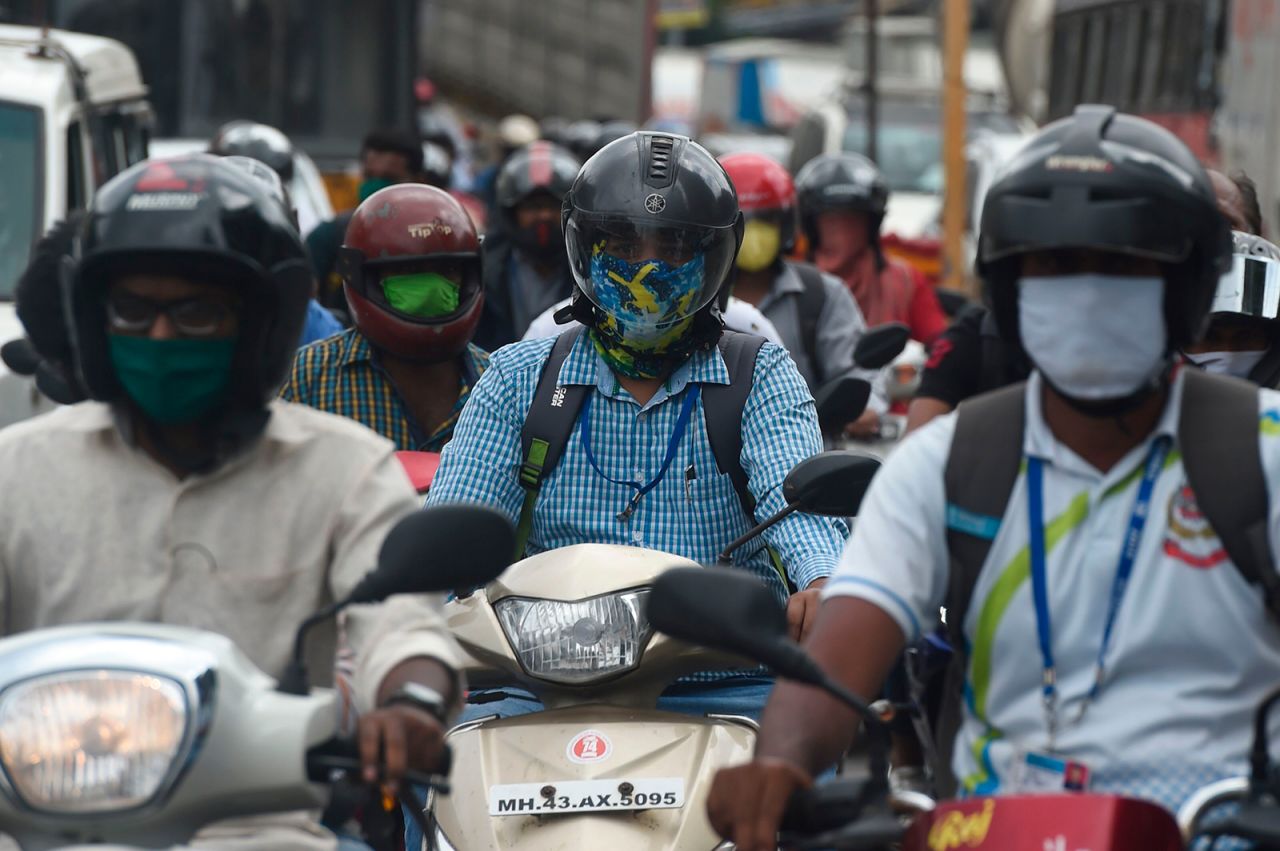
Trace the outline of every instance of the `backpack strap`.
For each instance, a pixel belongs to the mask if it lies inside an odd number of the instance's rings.
[[[799,325],[801,345],[815,376],[821,375],[820,364],[817,353],[817,329],[826,301],[826,291],[822,272],[816,267],[810,264],[797,262],[788,263],[795,270],[804,288],[799,295],[798,307]]]
[[[1271,552],[1268,523],[1269,502],[1259,443],[1259,403],[1257,386],[1247,381],[1209,374],[1197,369],[1185,369],[1178,439],[1187,480],[1208,523],[1217,534],[1233,563],[1248,581],[1261,587],[1267,607],[1274,617],[1280,618],[1280,581]]]
[[[561,367],[576,343],[586,331],[579,326],[563,333],[557,338],[541,371],[536,390],[521,431],[522,462],[519,473],[520,482],[526,491],[517,527],[516,560],[523,558],[532,526],[534,507],[542,484],[558,462],[568,442],[588,393],[594,388],[584,385],[562,385],[558,383]]]
[[[741,463],[743,413],[753,385],[754,370],[757,356],[765,341],[762,337],[725,330],[718,344],[729,374],[729,384],[704,384],[701,389],[704,415],[708,438],[719,472],[729,476],[745,513],[751,522],[755,524],[755,501],[748,487],[748,477]]]
[[[946,502],[946,537],[950,559],[949,582],[946,600],[947,634],[954,654],[947,673],[941,710],[935,726],[938,764],[932,766],[940,794],[951,795],[957,784],[951,772],[950,756],[962,721],[964,680],[967,669],[967,649],[963,627],[976,583],[997,534],[1022,464],[1025,423],[1025,383],[1019,383],[964,401],[958,408],[955,430],[944,475]]]

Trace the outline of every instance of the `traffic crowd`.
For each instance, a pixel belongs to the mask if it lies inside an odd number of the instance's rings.
[[[957,723],[944,766],[962,795],[1073,788],[1123,792],[1175,807],[1204,782],[1244,772],[1253,707],[1280,680],[1279,579],[1280,507],[1266,502],[1280,475],[1280,368],[1280,250],[1266,240],[1251,182],[1209,173],[1164,129],[1105,107],[1084,107],[1042,130],[1006,168],[985,199],[977,266],[987,297],[949,323],[930,284],[880,245],[889,189],[873,162],[852,153],[819,156],[795,175],[759,154],[714,157],[686,137],[607,124],[590,140],[524,119],[505,122],[502,156],[462,192],[456,148],[397,131],[371,132],[361,149],[360,205],[302,237],[278,168],[289,142],[274,129],[240,123],[202,154],[140,163],[103,186],[89,209],[44,237],[17,291],[20,317],[64,408],[0,432],[2,621],[7,634],[76,621],[122,619],[194,625],[230,636],[261,669],[278,676],[287,660],[295,622],[347,593],[369,567],[391,524],[421,507],[395,451],[442,453],[427,503],[479,502],[508,514],[528,555],[585,542],[642,546],[710,564],[728,543],[783,507],[786,473],[833,441],[874,435],[889,407],[880,377],[857,366],[854,349],[867,328],[900,321],[932,354],[903,440],[877,475],[856,522],[793,513],[734,558],[774,591],[793,631],[826,670],[861,696],[878,696],[906,646],[933,638],[952,647],[963,685],[940,699]],[[402,597],[355,610],[319,644],[359,714],[358,735],[368,776],[395,783],[409,767],[430,771],[465,700],[456,651],[433,599]],[[671,709],[762,718],[756,761],[720,772],[708,802],[711,824],[742,851],[772,850],[785,801],[842,758],[858,725],[852,712],[819,693],[750,671],[717,671],[676,682],[663,697]],[[812,393],[846,373],[878,381],[866,412],[823,436]],[[539,453],[524,439],[547,381],[581,400],[555,453]],[[743,394],[739,456],[725,461],[711,445],[707,399],[734,386]],[[334,837],[300,819],[292,847],[328,847]],[[486,703],[485,714],[533,711],[532,698]]]

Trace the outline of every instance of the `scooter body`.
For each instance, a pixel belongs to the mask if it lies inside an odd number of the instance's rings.
[[[517,847],[529,850],[571,848],[712,850],[720,842],[705,817],[705,799],[718,769],[750,760],[757,730],[751,720],[731,717],[698,717],[657,711],[658,694],[674,679],[698,671],[749,667],[745,660],[684,644],[652,632],[644,616],[644,600],[654,579],[668,568],[695,564],[670,554],[628,547],[580,545],[537,555],[516,564],[485,590],[450,602],[445,606],[449,628],[473,661],[467,671],[470,682],[518,683],[538,695],[548,710],[506,719],[484,719],[457,727],[448,737],[455,754],[451,795],[432,800],[439,848],[463,851]]]
[[[1154,803],[1129,798],[1087,794],[1062,794],[972,799],[939,803],[933,811],[919,816],[908,833],[902,847],[907,851],[957,851],[961,849],[985,849],[989,851],[1043,851],[1137,851],[1182,851],[1182,837],[1173,815]]]
[[[189,628],[131,623],[102,623],[49,628],[0,640],[0,830],[30,851],[94,842],[159,849],[186,842],[206,823],[239,816],[321,808],[328,799],[328,787],[308,780],[307,751],[333,738],[337,721],[335,693],[323,689],[304,696],[285,695],[224,636]]]

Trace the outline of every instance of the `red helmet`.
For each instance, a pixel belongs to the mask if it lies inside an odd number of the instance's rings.
[[[782,253],[787,254],[793,250],[795,237],[796,191],[792,177],[786,168],[774,160],[764,155],[752,153],[738,153],[724,156],[719,160],[730,178],[738,194],[740,208],[745,218],[762,215],[776,215],[781,217]]]
[[[369,197],[353,213],[338,260],[348,306],[357,328],[376,348],[403,359],[424,362],[443,362],[460,354],[471,339],[482,314],[483,301],[479,236],[470,216],[457,200],[441,189],[421,184],[400,184],[380,190]],[[459,303],[456,311],[441,317],[425,318],[398,311],[389,304],[379,284],[386,274],[437,269],[443,271],[449,267],[447,276],[459,283]]]

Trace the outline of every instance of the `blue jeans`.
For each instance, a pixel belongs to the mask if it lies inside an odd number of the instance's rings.
[[[659,699],[657,708],[662,711],[698,716],[713,715],[732,715],[750,718],[758,723],[774,683],[770,676],[736,676],[728,679],[705,683],[678,683],[669,687]],[[503,718],[527,714],[542,710],[542,704],[527,691],[505,687],[502,691],[512,697],[490,703],[468,703],[462,714],[459,723],[496,715]],[[417,851],[422,847],[423,837],[411,819],[406,815],[406,851]],[[426,800],[422,789],[416,791],[420,800]],[[472,692],[472,698],[484,692]]]

